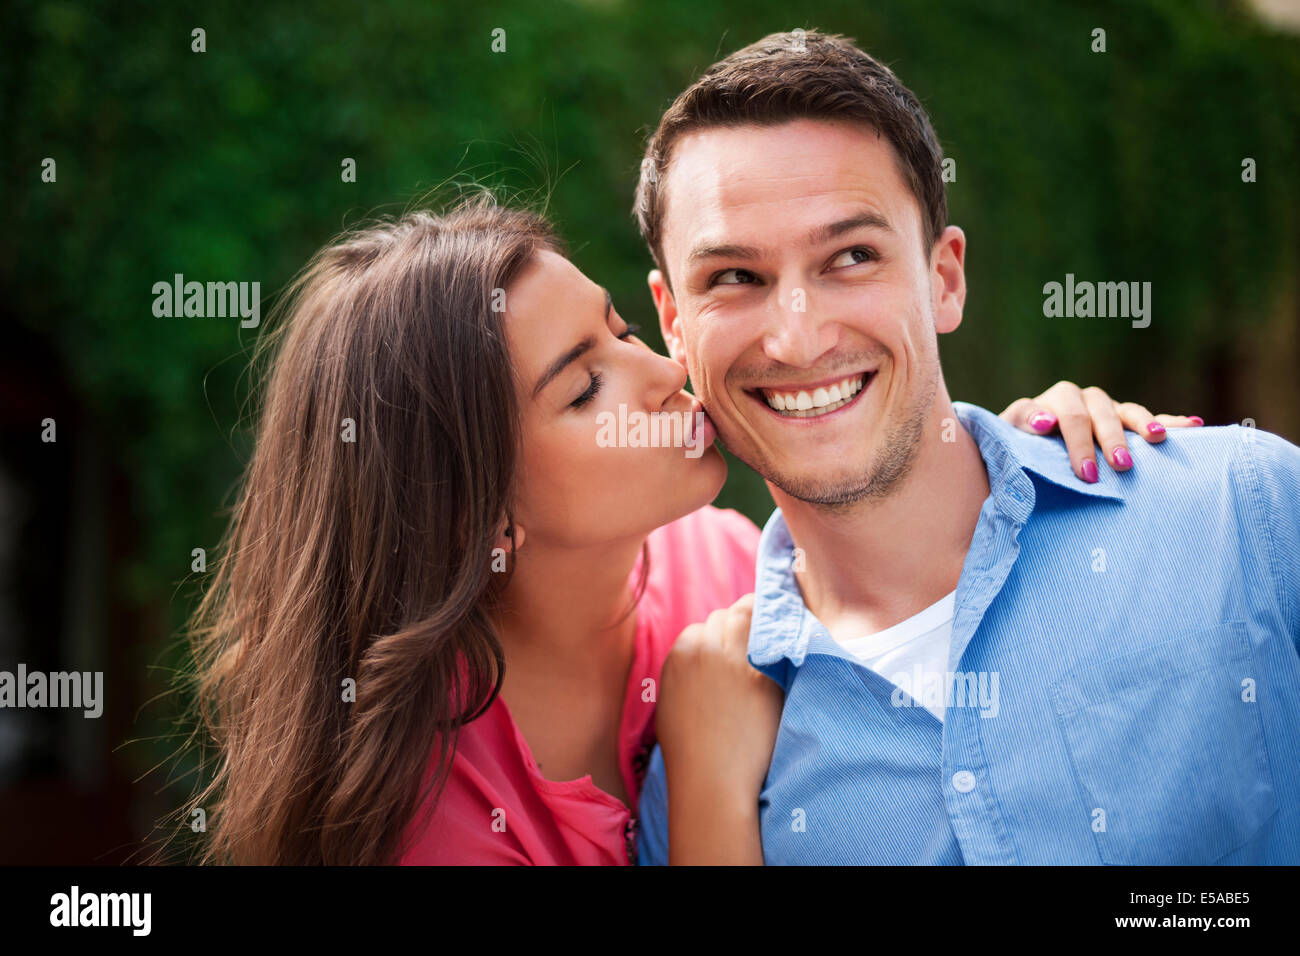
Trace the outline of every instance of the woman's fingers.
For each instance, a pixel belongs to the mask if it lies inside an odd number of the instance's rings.
[[[1088,426],[1085,434],[1083,429],[1078,430],[1075,444],[1067,435],[1067,446],[1077,474],[1087,482],[1098,481],[1098,466],[1094,444],[1101,448],[1103,458],[1117,471],[1125,471],[1132,467],[1132,460],[1124,435],[1124,427],[1117,405],[1104,390],[1094,386],[1081,389],[1081,396],[1088,414]]]
[[[1007,407],[999,416],[1021,430],[1037,435],[1047,435],[1055,429],[1057,422],[1056,416],[1045,410],[1038,399],[1020,398]]]
[[[1118,411],[1126,429],[1136,432],[1149,443],[1158,443],[1165,439],[1167,426],[1161,423],[1156,416],[1143,406],[1136,402],[1118,403]]]
[[[1093,416],[1083,391],[1072,382],[1060,381],[1034,399],[1020,399],[1007,408],[1000,417],[1033,434],[1046,435],[1059,428],[1060,432],[1066,443],[1074,473],[1084,481],[1097,481],[1097,466],[1093,451]]]
[[[999,416],[1021,430],[1041,436],[1059,430],[1066,444],[1073,470],[1084,482],[1098,481],[1098,463],[1094,444],[1102,448],[1102,456],[1115,471],[1123,473],[1134,466],[1124,431],[1137,431],[1149,444],[1164,441],[1168,428],[1202,426],[1205,422],[1198,416],[1154,415],[1140,403],[1116,403],[1104,390],[1095,386],[1081,389],[1072,382],[1060,381],[1036,398],[1021,398],[1009,405]]]
[[[1136,403],[1120,403],[1119,408],[1120,414],[1126,428],[1138,433],[1150,443],[1157,443],[1164,440],[1168,428],[1204,426],[1204,420],[1198,416],[1155,415],[1143,406]]]
[[[1155,416],[1156,421],[1168,427],[1199,427],[1205,424],[1204,420],[1199,416],[1179,416],[1173,415],[1161,414]]]
[[[1114,470],[1121,472],[1132,469],[1133,462],[1125,434],[1125,424],[1122,407],[1100,388],[1092,387],[1083,391],[1092,415],[1094,434],[1106,460]]]
[[[1123,403],[1120,407],[1125,427],[1139,433],[1150,443],[1157,443],[1164,440],[1168,428],[1199,427],[1206,423],[1200,416],[1184,416],[1163,414],[1155,415],[1143,406],[1135,403]]]
[[[1058,413],[1060,433],[1066,444],[1072,469],[1078,477],[1087,482],[1096,482],[1098,475],[1093,445],[1092,421],[1085,404],[1080,403],[1080,410],[1062,411]]]

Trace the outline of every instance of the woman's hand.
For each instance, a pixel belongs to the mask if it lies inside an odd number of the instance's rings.
[[[754,596],[746,595],[729,608],[713,612],[703,624],[691,625],[682,632],[664,664],[655,721],[664,760],[669,797],[669,863],[763,864],[758,815],[758,799],[771,759],[783,706],[782,688],[748,664],[747,647]]]
[[[1133,465],[1124,434],[1125,428],[1137,432],[1149,443],[1157,443],[1164,440],[1167,427],[1199,427],[1205,423],[1199,416],[1154,415],[1144,407],[1134,403],[1117,403],[1103,390],[1095,386],[1081,389],[1073,383],[1062,380],[1034,399],[1022,398],[1012,403],[999,416],[1025,431],[1038,435],[1048,435],[1059,429],[1065,441],[1075,475],[1087,482],[1098,481],[1097,463],[1094,452],[1094,440],[1104,450],[1106,459],[1115,471],[1128,471]]]

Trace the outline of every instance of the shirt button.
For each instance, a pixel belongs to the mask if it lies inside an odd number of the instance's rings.
[[[958,792],[967,793],[974,789],[976,785],[976,779],[973,773],[965,769],[954,774],[952,778],[952,782],[953,786]]]

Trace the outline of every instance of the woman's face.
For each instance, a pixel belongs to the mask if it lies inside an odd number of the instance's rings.
[[[562,256],[549,250],[540,252],[507,291],[504,326],[517,377],[523,447],[514,521],[523,526],[529,546],[586,547],[639,537],[714,500],[725,480],[726,464],[713,442],[713,431],[698,402],[682,390],[688,377],[683,366],[657,353],[634,336],[612,306],[607,293]]]

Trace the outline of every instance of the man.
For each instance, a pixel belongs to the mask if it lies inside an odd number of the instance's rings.
[[[781,727],[758,807],[767,863],[1097,864],[1298,863],[1300,855],[1300,450],[1273,434],[1239,426],[1182,430],[1157,447],[1136,443],[1133,470],[1121,474],[1070,459],[1062,445],[1026,435],[979,407],[949,400],[936,338],[960,325],[965,295],[964,234],[946,221],[939,145],[922,107],[890,71],[842,38],[810,33],[772,35],[716,64],[667,110],[646,153],[636,211],[658,267],[649,279],[665,338],[730,450],[764,476],[778,507],[762,533],[749,644],[749,661],[786,691]],[[662,759],[656,753],[642,799],[641,862],[667,863],[667,797]]]

